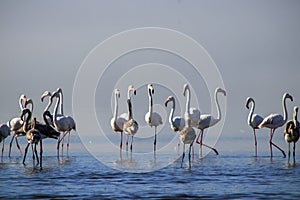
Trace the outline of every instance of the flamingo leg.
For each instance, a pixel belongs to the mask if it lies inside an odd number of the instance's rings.
[[[20,146],[18,142],[17,137],[14,139],[16,140],[16,144],[21,156],[22,156],[22,152]]]
[[[198,143],[200,147],[199,149],[200,153],[199,151],[200,154],[200,157],[202,157],[202,143],[203,131],[204,130],[200,129],[198,135],[196,139],[196,143]],[[200,137],[200,141],[199,139]]]
[[[40,140],[40,169],[42,169],[42,159],[43,151],[42,144],[42,140]]]
[[[60,140],[60,136],[59,136],[57,144],[57,158],[59,158],[59,150]]]
[[[270,147],[271,159],[273,157],[272,148],[272,141],[273,133],[271,128],[270,130],[270,138],[269,143]]]
[[[193,146],[193,143],[191,143],[189,149],[189,169],[191,169],[191,150]]]
[[[34,144],[34,152],[36,156],[37,164],[37,166],[40,162],[39,163],[39,158],[37,152],[37,147],[36,149],[37,144]]]
[[[68,136],[67,149],[67,155],[69,155],[69,151],[70,141],[70,132],[69,130]]]
[[[293,152],[293,161],[295,165],[295,153],[296,143],[294,141]]]
[[[30,143],[28,143],[25,149],[24,155],[22,163],[25,165],[26,156],[28,151],[28,146],[29,148]]]
[[[255,153],[255,157],[257,157],[257,142],[255,129],[253,129],[254,135],[254,139]]]
[[[181,143],[180,138],[179,136],[178,138],[178,142],[177,153],[179,153],[180,145],[180,141]]]
[[[4,147],[4,143],[5,139],[3,139],[2,148],[2,152],[1,157],[3,158]]]
[[[185,144],[183,144],[183,151],[181,164],[181,168],[182,168],[185,155]]]
[[[15,137],[15,133],[12,137],[11,141],[10,141],[9,154],[9,158],[11,154],[11,152],[12,144]]]
[[[59,157],[59,147],[61,141],[62,143],[62,155],[63,153],[63,145],[64,137],[67,136],[65,135],[69,133],[67,132],[66,131],[63,135],[58,141],[57,147],[58,155]]]
[[[288,143],[288,164],[290,161],[290,143]]]
[[[126,135],[126,151],[128,151],[128,135]]]
[[[132,152],[132,148],[133,140],[133,135],[132,138],[130,148],[131,153]]]
[[[122,150],[122,144],[123,136],[123,132],[121,132],[120,135],[120,150]]]
[[[275,130],[274,130],[271,136],[270,143],[271,147],[273,145],[275,147],[280,151],[281,151],[281,154],[282,152],[284,159],[286,156],[286,155],[284,151],[278,146],[272,142],[272,140],[274,133]],[[271,158],[272,156],[272,151],[271,153]]]
[[[157,127],[155,125],[154,129],[155,127],[154,138],[154,153],[156,150],[156,129]]]
[[[202,130],[200,143],[201,151],[201,158],[202,156],[202,146],[204,146],[214,151],[216,155],[219,155],[218,151],[214,148],[203,143],[203,139],[204,131]]]

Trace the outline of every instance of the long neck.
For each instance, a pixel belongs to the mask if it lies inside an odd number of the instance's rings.
[[[43,114],[43,119],[46,125],[49,126],[51,125],[48,123],[47,117],[46,119],[47,114],[46,113],[48,112],[44,111]]]
[[[248,116],[248,124],[251,124],[251,120],[254,112],[255,106],[255,102],[253,101],[251,101],[252,103],[251,109]]]
[[[151,92],[149,89],[148,93],[149,101],[149,107],[150,119],[152,117],[153,107],[153,101]]]
[[[219,93],[217,91],[215,94],[215,102],[217,109],[217,114],[218,112],[217,119],[218,121],[221,120],[221,116],[222,118],[221,113],[221,112],[219,103],[217,94]]]
[[[293,114],[293,120],[296,127],[296,128],[300,128],[298,126],[297,116],[298,112],[295,110]]]
[[[60,102],[60,97],[57,97],[57,99],[54,110],[54,114],[53,118],[55,119],[53,119],[55,123],[57,122],[57,118],[58,106]]]
[[[25,122],[23,126],[23,130],[26,132],[30,131],[29,130],[29,126],[28,128],[29,123],[29,119],[30,120],[32,115],[31,112],[27,112],[27,116]]]
[[[190,107],[190,89],[188,88],[186,88],[185,93],[187,95],[186,108],[186,113],[189,113]]]
[[[24,109],[23,102],[23,98],[20,98],[19,101],[20,110],[22,111]]]
[[[117,121],[118,109],[118,98],[116,93],[115,95],[115,101],[114,112],[114,116],[113,116],[115,123]]]
[[[63,111],[63,94],[61,90],[60,95],[60,114],[63,115],[64,114]]]
[[[44,112],[47,111],[48,111],[48,110],[52,104],[51,98],[49,96],[49,100],[47,105],[45,109],[44,108]]]
[[[191,123],[189,109],[190,111],[190,92],[189,88],[186,88],[185,93],[186,94],[187,98],[186,104],[185,119],[186,127],[190,127]],[[186,93],[187,91],[188,93],[187,95]]]
[[[173,125],[174,125],[173,117],[175,109],[175,101],[171,101],[173,102],[173,106],[170,113],[169,118],[169,123]]]
[[[284,115],[284,120],[286,123],[288,116],[286,105],[286,100],[285,96],[282,100],[282,103]]]
[[[132,111],[132,107],[131,100],[129,99],[127,100],[128,112],[128,120],[132,119],[133,118],[132,114],[133,116]]]

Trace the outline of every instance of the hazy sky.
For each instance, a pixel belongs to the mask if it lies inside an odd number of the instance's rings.
[[[232,139],[240,136],[246,138],[252,148],[252,131],[248,126],[246,122],[248,111],[245,107],[246,96],[252,96],[256,101],[256,112],[264,116],[272,112],[282,113],[281,100],[284,92],[288,92],[295,98],[293,103],[287,102],[290,119],[294,104],[300,106],[299,78],[300,74],[300,1],[280,1],[276,0],[268,1],[187,1],[183,0],[173,1],[76,1],[28,1],[0,0],[0,65],[1,69],[0,78],[1,101],[0,122],[5,122],[12,117],[19,115],[18,98],[23,93],[35,101],[35,114],[40,116],[45,105],[39,102],[40,95],[46,90],[52,91],[59,87],[63,88],[65,113],[72,115],[72,91],[77,71],[87,54],[97,45],[109,37],[122,31],[134,28],[149,27],[162,27],[179,31],[193,38],[206,49],[220,70],[227,92],[227,109],[225,125],[222,134],[222,138]],[[138,52],[132,57],[120,59],[118,64],[126,66],[154,62],[171,65],[182,61],[164,53],[152,51]],[[282,140],[282,129],[278,129],[275,139],[285,145]],[[199,80],[199,90],[196,94],[200,97],[202,88],[206,89],[203,80]],[[268,139],[268,130],[260,130],[259,134]],[[210,112],[210,107],[200,106],[202,112]],[[209,103],[207,98],[203,98],[204,105]],[[122,110],[126,109],[123,103]],[[148,102],[145,97],[146,107]],[[121,94],[126,95],[126,91]],[[221,142],[217,145],[222,146]]]

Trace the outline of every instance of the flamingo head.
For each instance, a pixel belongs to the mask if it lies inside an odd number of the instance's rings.
[[[249,106],[250,102],[254,102],[254,100],[250,97],[248,97],[246,101],[246,106],[248,110],[249,108]]]
[[[41,98],[42,103],[44,99],[44,98],[48,96],[51,97],[51,93],[49,91],[45,91],[42,95]]]
[[[148,87],[148,91],[150,95],[153,94],[154,94],[154,89],[152,84],[148,84],[147,89]]]
[[[216,88],[216,93],[223,93],[224,96],[226,96],[226,91],[224,89],[220,88]]]
[[[186,83],[185,85],[184,83],[183,92],[184,90],[183,95],[186,96],[186,91],[189,90],[189,85]]]
[[[133,85],[129,85],[128,89],[128,93],[130,97],[133,96],[129,94],[131,93],[135,95],[136,95],[136,90]]]
[[[28,104],[34,105],[33,104],[33,100],[29,98],[29,99],[26,100],[25,104],[25,108],[26,108]]]
[[[119,89],[115,89],[114,92],[117,97],[120,98],[120,90]]]
[[[292,101],[293,101],[293,97],[288,93],[285,93],[283,96],[284,99],[288,98]]]
[[[173,96],[169,96],[166,100],[164,104],[165,104],[165,107],[167,107],[168,102],[173,101],[174,101],[174,97]]]
[[[51,95],[50,99],[52,102],[54,97],[59,97],[59,93],[60,92],[56,91]]]
[[[26,95],[22,94],[19,99],[20,103],[21,102],[23,108],[26,106],[23,106],[23,102],[27,103],[26,102],[27,98]]]

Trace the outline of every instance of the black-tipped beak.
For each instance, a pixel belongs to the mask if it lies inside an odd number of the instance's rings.
[[[136,94],[136,90],[135,89],[133,93],[134,93],[135,96]]]
[[[165,106],[166,108],[167,106],[167,105],[169,101],[170,100],[166,100],[164,104]]]

